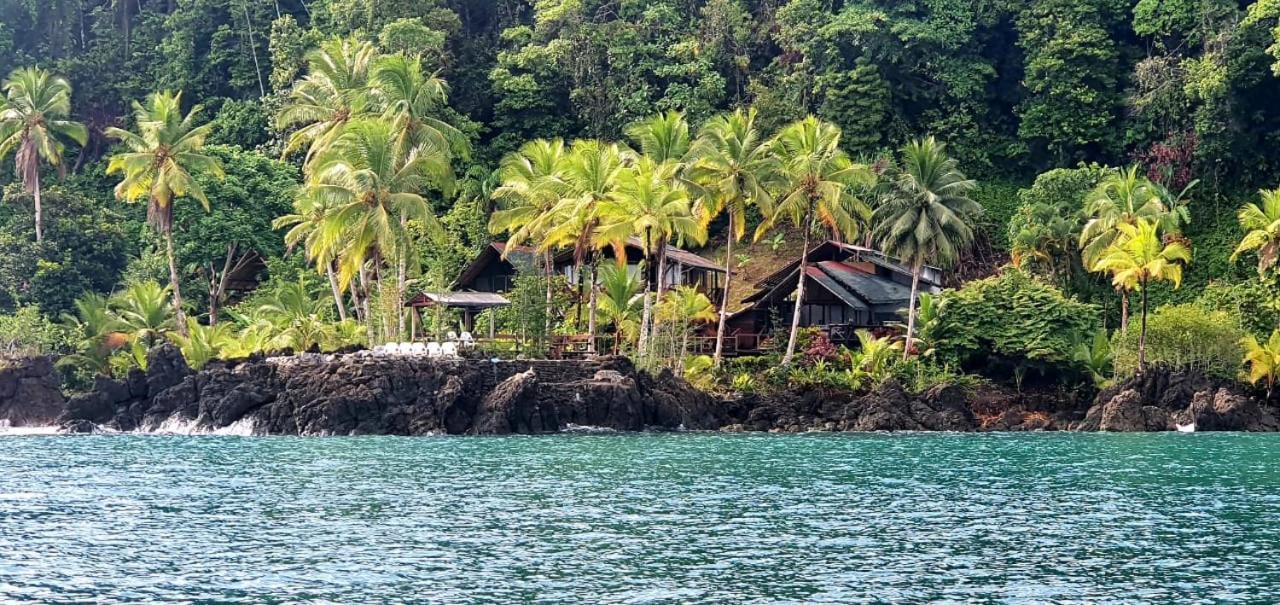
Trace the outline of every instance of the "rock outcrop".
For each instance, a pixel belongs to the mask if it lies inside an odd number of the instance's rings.
[[[1091,400],[1073,392],[1022,392],[992,384],[969,388],[943,385],[918,394],[891,380],[872,392],[855,395],[819,390],[790,391],[715,399],[665,370],[655,375],[637,370],[627,358],[615,357],[589,361],[493,361],[374,356],[367,353],[313,354],[212,363],[199,372],[190,370],[176,347],[165,345],[150,351],[146,371],[135,370],[117,380],[99,378],[91,391],[64,401],[52,359],[33,358],[0,365],[0,426],[61,424],[65,432],[86,433],[102,428],[121,431],[226,432],[284,435],[461,434],[486,435],[551,433],[578,426],[630,431],[670,429],[791,432],[824,431],[1028,431],[1032,430],[1167,431],[1193,424],[1199,431],[1278,431],[1280,420],[1269,404],[1245,393],[1237,383],[1213,380],[1200,374],[1152,370],[1103,391]]]
[[[118,430],[162,430],[218,431],[239,423],[257,434],[310,435],[536,434],[559,431],[573,424],[625,430],[692,428],[713,430],[728,420],[718,403],[667,373],[655,378],[637,370],[623,357],[587,362],[509,362],[318,354],[211,364],[200,372],[190,371],[175,348],[161,346],[149,353],[147,373],[136,372],[123,380],[100,380],[91,393],[70,400],[61,421],[67,430],[83,430],[86,421]]]
[[[65,399],[60,388],[60,381],[52,359],[48,357],[36,357],[17,360],[0,359],[0,424],[16,427],[27,426],[48,426],[63,412]]]
[[[1179,426],[1194,426],[1197,431],[1241,431],[1268,432],[1280,430],[1280,425],[1272,411],[1263,406],[1258,400],[1244,393],[1233,383],[1213,380],[1198,372],[1174,372],[1159,368],[1155,368],[1099,393],[1084,420],[1072,428],[1087,431],[1138,432],[1175,430]]]

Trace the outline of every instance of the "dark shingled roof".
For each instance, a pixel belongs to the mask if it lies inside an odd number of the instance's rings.
[[[833,261],[824,261],[816,264],[824,272],[844,287],[854,292],[862,299],[873,305],[882,305],[898,303],[906,303],[910,297],[910,289],[890,279],[862,272],[847,264]]]
[[[812,279],[839,299],[846,305],[857,310],[868,310],[869,307],[839,282],[820,267],[812,265],[806,268],[806,275]]]

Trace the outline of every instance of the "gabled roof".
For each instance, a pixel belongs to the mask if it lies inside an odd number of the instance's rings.
[[[508,246],[502,242],[492,242],[481,250],[475,259],[465,267],[458,277],[450,286],[454,289],[471,284],[482,271],[491,263],[499,261],[506,251],[508,262],[514,265],[527,264],[532,264],[536,252],[533,248],[524,246]]]
[[[815,283],[851,308],[865,310],[875,306],[905,304],[910,300],[910,289],[888,278],[867,272],[847,263],[836,261],[821,261],[807,266],[805,275]],[[771,286],[763,288],[744,300],[754,308],[768,307],[768,302],[794,289],[797,271],[794,265],[789,274],[775,281]]]
[[[859,271],[847,264],[834,261],[825,261],[817,263],[816,267],[844,287],[856,292],[861,299],[872,305],[882,305],[900,303],[904,303],[910,299],[910,288],[902,285],[893,280]]]
[[[829,240],[811,248],[805,259],[811,263],[828,260],[844,261],[850,256],[856,256],[858,260],[871,263],[899,273],[905,276],[911,275],[911,270],[883,252],[871,248]],[[764,289],[772,288],[782,281],[790,281],[799,263],[797,259],[757,282],[756,287]],[[922,275],[922,281],[935,286],[942,286],[929,279],[927,275]],[[925,267],[936,273],[940,273],[939,269],[929,266]]]
[[[806,275],[849,307],[860,310],[868,310],[869,306],[843,284],[840,280],[834,279],[832,275],[822,267],[815,265],[806,267]]]
[[[442,305],[452,308],[486,309],[488,308],[509,306],[511,302],[500,294],[481,292],[459,292],[435,293],[423,292],[406,303],[407,307],[416,307]]]

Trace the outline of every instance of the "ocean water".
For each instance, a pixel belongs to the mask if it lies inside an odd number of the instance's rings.
[[[1274,603],[1280,600],[1280,436],[1233,434],[749,435],[675,434],[475,438],[250,438],[223,436],[0,436],[0,603]]]

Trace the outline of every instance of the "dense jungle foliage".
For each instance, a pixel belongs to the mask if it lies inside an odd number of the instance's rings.
[[[892,174],[905,146],[932,135],[977,186],[964,194],[982,207],[969,218],[977,230],[952,267],[960,280],[991,278],[939,298],[935,326],[920,318],[921,350],[928,330],[955,327],[922,357],[955,369],[1052,373],[1056,364],[1090,375],[1089,351],[1095,330],[1115,330],[1139,309],[1179,304],[1154,323],[1161,331],[1194,308],[1225,312],[1261,351],[1280,318],[1275,262],[1280,244],[1280,193],[1280,163],[1280,2],[1209,0],[864,0],[0,0],[0,75],[9,74],[8,106],[37,90],[51,95],[36,138],[19,113],[2,129],[4,203],[0,207],[0,334],[11,346],[68,352],[115,351],[97,365],[137,363],[125,351],[169,330],[197,357],[252,349],[253,337],[295,349],[392,338],[406,328],[395,316],[409,283],[441,289],[491,237],[490,213],[511,203],[509,158],[528,154],[531,140],[562,140],[580,158],[586,141],[626,141],[653,157],[631,126],[675,110],[694,136],[720,114],[751,106],[761,140],[811,115],[834,128],[842,155],[880,175]],[[384,208],[383,227],[359,232],[358,254],[322,253],[319,194],[345,187],[345,196],[409,194]],[[734,225],[727,210],[685,244],[705,240],[712,249],[760,226],[775,227],[770,204],[751,204]],[[602,284],[602,325],[645,338],[628,284]],[[538,280],[527,280],[522,306],[503,315],[507,329],[574,332],[584,326],[533,326],[527,318],[548,315]],[[407,144],[420,154],[376,167],[353,157]],[[1116,330],[1114,365],[1131,372],[1136,334]],[[185,174],[158,196],[148,165],[171,162]],[[382,169],[380,189],[371,193],[333,175]],[[1031,305],[995,329],[986,311],[1024,302]],[[239,295],[231,282],[249,270],[264,281],[253,294]],[[860,237],[883,241],[869,203]],[[1015,277],[990,277],[1006,262],[1017,267]],[[796,242],[811,225],[802,222],[786,235]],[[156,303],[182,295],[172,314]],[[1018,342],[1043,331],[1047,342]],[[105,341],[128,333],[130,345]]]

